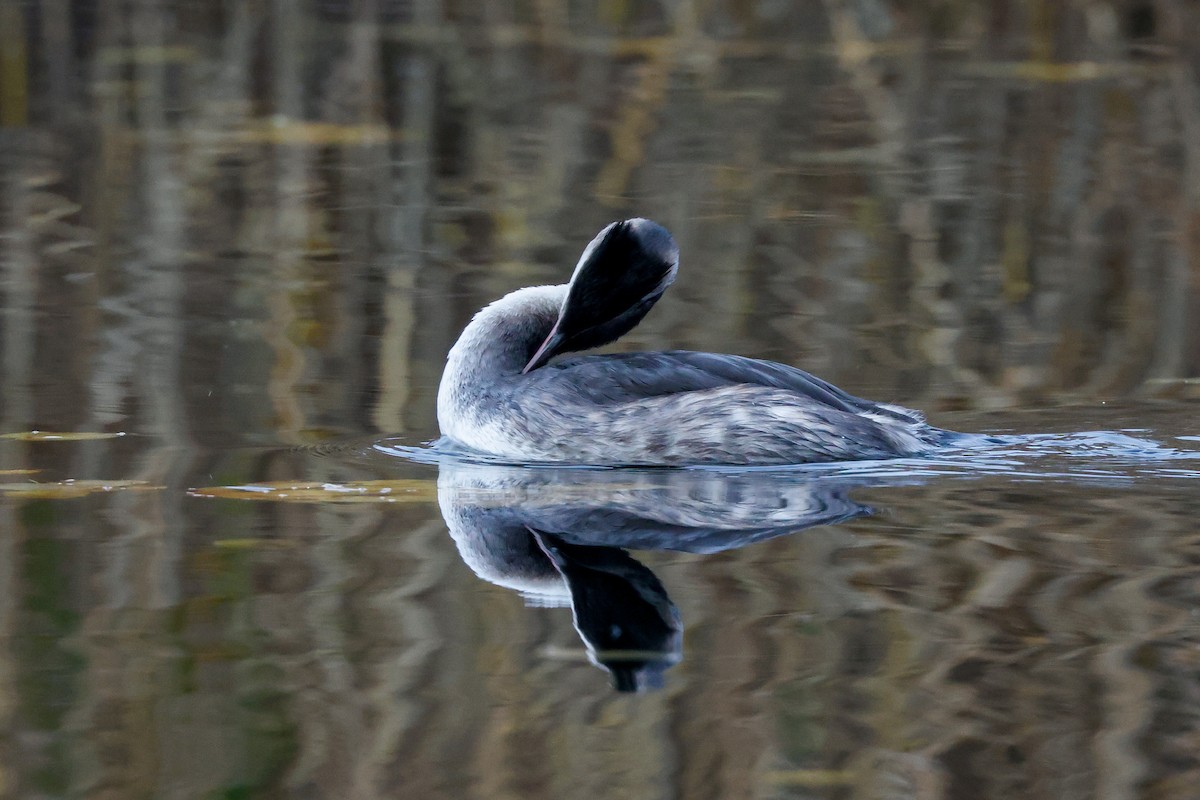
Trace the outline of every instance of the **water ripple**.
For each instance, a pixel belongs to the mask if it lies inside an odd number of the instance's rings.
[[[822,476],[881,479],[891,482],[918,481],[933,477],[967,477],[987,475],[1006,475],[1016,479],[1039,481],[1114,481],[1122,483],[1141,478],[1200,479],[1200,448],[1174,447],[1152,437],[1152,432],[1138,429],[1036,434],[964,435],[954,445],[926,457],[785,466],[696,466],[683,469],[727,473],[799,473]],[[504,459],[466,450],[440,439],[420,447],[393,437],[374,442],[368,448],[376,454],[422,464],[461,463],[512,464]],[[1199,436],[1173,436],[1180,443],[1200,442]],[[565,468],[570,465],[533,463],[516,466]],[[576,469],[612,469],[579,465]]]

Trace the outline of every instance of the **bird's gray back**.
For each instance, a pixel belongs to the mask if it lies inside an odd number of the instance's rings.
[[[780,363],[734,355],[686,351],[660,351],[578,356],[561,359],[526,376],[526,390],[558,394],[565,399],[576,397],[600,404],[626,403],[661,396],[726,387],[743,386],[782,389],[833,409],[854,414],[875,413],[909,422],[924,422],[924,417],[917,411],[870,401],[854,396],[803,370]]]
[[[922,452],[933,443],[922,433],[936,431],[926,425],[882,420],[834,408],[791,390],[751,385],[722,386],[623,400],[595,401],[592,393],[573,394],[558,384],[548,391],[516,390],[485,412],[483,423],[508,444],[491,442],[490,451],[524,460],[570,460],[579,463],[619,465],[782,464],[891,457]]]

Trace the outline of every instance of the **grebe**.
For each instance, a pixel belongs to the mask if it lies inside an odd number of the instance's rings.
[[[742,356],[686,351],[617,353],[555,358],[610,343],[634,328],[676,278],[679,254],[671,233],[653,221],[637,218],[608,224],[585,248],[568,284],[518,289],[477,312],[449,353],[437,396],[438,419],[442,434],[453,443],[512,462],[548,462],[613,466],[771,465],[909,456],[930,451],[952,434],[928,425],[920,412],[857,398],[797,368]]]

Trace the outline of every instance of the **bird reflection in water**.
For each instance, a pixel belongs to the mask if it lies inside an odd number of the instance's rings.
[[[846,498],[851,482],[784,472],[727,473],[673,470],[590,470],[442,463],[437,492],[442,513],[463,560],[483,580],[520,592],[530,605],[571,607],[575,628],[584,643],[591,662],[610,672],[617,691],[641,691],[662,687],[664,672],[682,659],[682,619],[662,583],[651,570],[629,555],[628,550],[664,550],[703,554],[733,549],[811,527],[843,521],[869,512],[869,508]]]

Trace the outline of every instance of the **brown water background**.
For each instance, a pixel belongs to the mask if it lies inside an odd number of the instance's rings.
[[[890,2],[879,0],[717,2],[73,2],[0,2],[0,435],[0,566],[0,797],[1196,798],[1200,779],[1200,477],[1195,464],[1200,366],[1200,6],[1193,2]],[[515,592],[480,581],[460,560],[437,507],[436,469],[377,457],[370,443],[391,436],[413,444],[436,436],[434,397],[445,353],[476,308],[518,286],[565,280],[583,245],[608,221],[637,214],[667,225],[683,251],[679,282],[621,347],[731,351],[800,365],[861,395],[922,407],[936,424],[963,430],[1097,435],[1021,450],[1019,470],[894,472],[852,494],[875,514],[718,555],[643,553],[683,614],[684,658],[655,694],[617,695],[584,656],[567,610],[529,608]],[[368,477],[394,494],[349,505],[335,488]],[[259,485],[264,503],[188,490]]]

